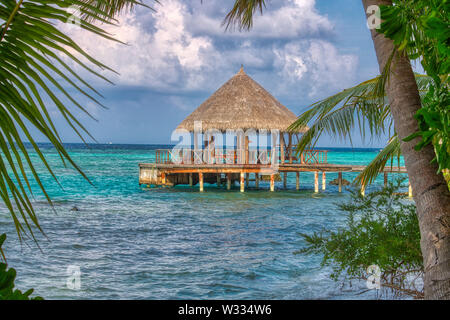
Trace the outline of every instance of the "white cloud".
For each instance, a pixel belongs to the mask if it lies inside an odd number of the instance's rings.
[[[189,29],[196,33],[211,35],[222,37],[237,37],[271,39],[294,39],[315,37],[332,36],[334,25],[327,17],[319,14],[315,7],[315,0],[290,0],[286,1],[277,1],[268,3],[266,10],[261,16],[258,11],[254,17],[254,23],[252,29],[248,32],[224,32],[224,28],[221,24],[225,15],[222,10],[216,10],[219,15],[211,15],[211,11],[195,14],[188,17],[190,23]],[[221,7],[224,4],[220,3]]]
[[[356,56],[347,54],[341,54],[334,45],[326,41],[320,40],[305,40],[298,42],[290,42],[280,49],[275,49],[275,66],[278,70],[279,75],[283,77],[287,82],[286,89],[292,89],[293,86],[298,86],[308,93],[308,97],[315,97],[318,93],[323,92],[331,93],[351,85],[354,81],[358,60]]]
[[[211,69],[210,61],[216,54],[211,38],[200,36],[194,36],[185,30],[186,6],[179,1],[168,0],[155,12],[139,10],[139,14],[133,13],[124,14],[118,19],[120,23],[119,27],[115,26],[101,26],[107,31],[123,42],[128,46],[100,38],[94,34],[90,34],[83,30],[66,27],[66,31],[79,45],[92,55],[118,72],[121,76],[108,75],[115,83],[127,85],[146,86],[161,90],[175,88],[198,89],[204,80],[200,74],[203,68]],[[151,15],[151,25],[145,24],[146,20],[142,15]]]
[[[341,54],[331,42],[324,40],[332,36],[333,25],[326,16],[320,15],[315,8],[315,0],[298,0],[280,1],[269,5],[263,16],[256,16],[253,31],[240,33],[225,33],[221,21],[228,6],[220,2],[208,2],[201,5],[195,2],[188,5],[180,0],[165,0],[162,6],[156,6],[156,13],[145,8],[119,17],[120,27],[108,26],[103,28],[128,45],[112,42],[78,29],[65,29],[72,38],[96,58],[120,73],[120,77],[110,73],[106,75],[119,85],[141,86],[166,92],[213,91],[243,64],[250,69],[256,70],[255,74],[262,75],[261,79],[270,79],[267,89],[277,94],[290,95],[305,91],[312,98],[325,87],[328,91],[342,89],[344,85],[351,84],[357,63],[357,59],[354,55]]]

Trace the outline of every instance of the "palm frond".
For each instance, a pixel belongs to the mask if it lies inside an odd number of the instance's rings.
[[[309,129],[303,134],[298,143],[296,152],[299,154],[308,148],[313,148],[320,137],[324,132],[336,137],[341,140],[348,140],[352,143],[351,136],[355,128],[357,128],[364,140],[367,134],[372,138],[378,137],[387,132],[391,136],[392,120],[390,113],[390,108],[386,96],[380,96],[381,92],[377,88],[380,80],[380,76],[363,82],[351,88],[346,89],[334,95],[313,104],[303,113],[299,117],[287,130],[295,132],[300,128],[309,126]],[[416,78],[419,88],[422,92],[426,91],[432,79],[429,77],[417,74]]]
[[[371,183],[375,180],[379,173],[383,172],[387,162],[391,159],[391,165],[394,158],[399,159],[401,155],[400,142],[397,136],[398,135],[394,135],[389,141],[382,151],[381,150],[378,154],[354,180],[353,183],[358,184],[365,186]]]
[[[0,169],[0,195],[14,222],[19,239],[23,240],[23,235],[30,236],[34,239],[33,226],[42,232],[30,198],[34,194],[29,179],[34,179],[47,200],[51,205],[51,200],[29,155],[31,151],[24,141],[28,142],[55,181],[59,181],[30,132],[31,126],[42,133],[55,148],[64,164],[71,164],[86,180],[90,181],[72,159],[65,149],[51,117],[50,108],[54,108],[63,116],[67,123],[84,142],[86,136],[93,138],[74,115],[72,109],[79,109],[90,116],[89,112],[69,93],[71,89],[83,95],[98,105],[103,106],[96,97],[100,97],[99,93],[76,73],[64,60],[65,57],[94,75],[107,80],[94,69],[112,70],[79,47],[72,39],[58,29],[61,24],[70,23],[73,14],[66,10],[72,6],[79,6],[81,15],[78,27],[107,39],[118,42],[96,24],[102,23],[111,24],[115,23],[114,16],[123,10],[128,10],[140,2],[133,0],[77,0],[63,1],[51,0],[41,1],[19,0],[0,0]],[[86,66],[76,55],[84,58],[91,64]]]
[[[232,9],[228,13],[225,18],[223,22],[227,29],[234,26],[238,26],[238,30],[249,30],[253,25],[253,17],[254,13],[258,11],[262,14],[266,6],[265,0],[236,0]]]

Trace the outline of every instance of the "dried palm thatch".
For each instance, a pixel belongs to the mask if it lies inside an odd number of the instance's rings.
[[[177,130],[183,129],[191,132],[194,131],[194,121],[202,121],[202,132],[211,129],[216,129],[223,132],[228,129],[235,130],[241,129],[246,130],[250,129],[261,130],[261,129],[287,131],[287,128],[297,119],[296,115],[278,101],[260,85],[246,74],[241,66],[240,71],[236,74],[204,102],[183,121],[177,128]],[[306,131],[307,128],[301,128],[296,132],[300,133]]]

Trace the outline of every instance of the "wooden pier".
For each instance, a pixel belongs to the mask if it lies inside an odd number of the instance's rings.
[[[326,190],[326,173],[331,172],[338,172],[338,191],[342,192],[343,172],[361,172],[365,166],[344,165],[328,163],[328,152],[324,150],[306,150],[296,157],[296,139],[299,144],[299,135],[305,133],[309,129],[306,125],[292,128],[292,124],[297,121],[297,116],[243,71],[243,65],[240,70],[217,90],[177,126],[171,137],[175,140],[180,139],[179,146],[171,150],[162,149],[156,150],[154,163],[139,163],[139,181],[141,185],[155,186],[198,185],[200,191],[204,191],[204,183],[214,183],[229,190],[236,181],[243,193],[249,186],[249,181],[255,181],[255,187],[259,188],[261,180],[269,182],[271,191],[275,191],[275,181],[282,181],[283,187],[287,188],[287,175],[293,172],[296,176],[296,190],[300,189],[300,172],[314,172],[314,191],[319,193],[319,174],[321,174],[322,190]],[[406,173],[405,167],[385,169],[385,183],[389,172]]]
[[[328,163],[327,151],[321,150],[306,150],[298,160],[291,152],[285,160],[278,151],[275,163],[270,150],[262,152],[255,152],[254,156],[249,156],[249,163],[239,164],[239,151],[228,152],[228,157],[217,150],[211,155],[206,156],[204,150],[200,150],[203,159],[213,159],[210,164],[200,162],[200,155],[196,156],[195,152],[189,150],[176,155],[170,150],[156,150],[155,163],[139,163],[139,184],[153,186],[199,185],[199,191],[204,192],[204,183],[215,184],[219,187],[226,187],[229,191],[236,182],[240,185],[240,191],[244,192],[250,181],[254,181],[257,189],[261,180],[271,181],[269,191],[274,191],[276,177],[280,176],[283,182],[283,187],[286,189],[287,173],[296,173],[296,189],[300,190],[300,172],[309,172],[314,173],[314,191],[319,193],[319,175],[321,175],[322,190],[326,190],[326,173],[338,173],[338,191],[342,191],[343,172],[362,172],[366,166],[335,164]],[[388,173],[406,173],[406,167],[393,167],[387,166],[384,171],[384,180],[386,185]],[[272,159],[270,163],[261,163],[260,159]],[[248,155],[253,153],[249,150]]]

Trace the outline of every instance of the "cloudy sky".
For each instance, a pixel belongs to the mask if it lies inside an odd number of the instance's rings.
[[[310,104],[378,74],[378,66],[369,32],[360,0],[269,0],[264,15],[255,17],[253,29],[249,32],[225,31],[222,22],[233,2],[214,0],[163,0],[161,5],[154,5],[155,12],[142,7],[119,17],[120,25],[105,28],[126,45],[104,40],[75,28],[65,29],[80,46],[104,63],[116,70],[120,74],[104,73],[114,82],[113,86],[90,76],[85,75],[105,97],[102,101],[109,109],[104,110],[77,96],[97,118],[98,122],[81,115],[82,121],[99,142],[128,143],[170,143],[171,132],[182,120],[244,65],[245,71],[295,113],[299,114]],[[79,142],[60,117],[55,120],[63,138],[68,142]],[[319,142],[323,146],[336,146],[336,142],[326,137]],[[355,139],[355,146],[371,146]],[[383,141],[371,145],[382,145]]]

